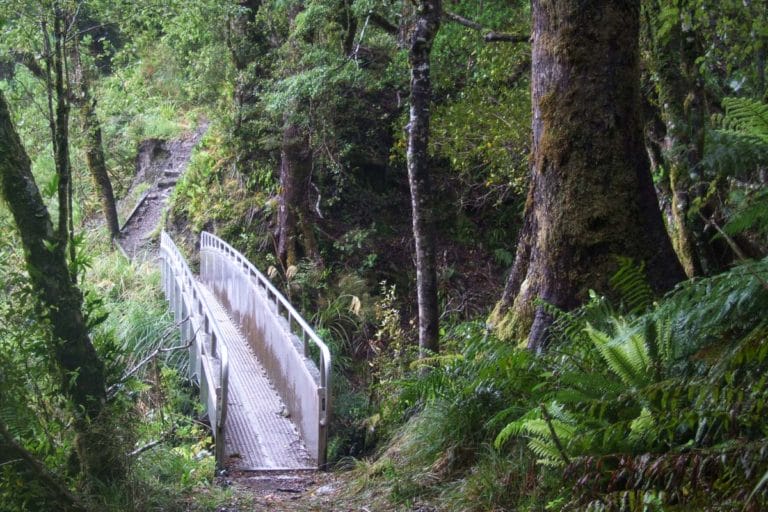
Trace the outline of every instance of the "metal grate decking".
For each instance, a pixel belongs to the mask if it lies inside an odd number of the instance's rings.
[[[229,352],[230,377],[227,420],[225,426],[225,465],[231,469],[240,470],[280,470],[317,469],[296,428],[287,415],[287,410],[246,341],[212,292],[203,283],[198,283],[204,301],[208,304],[224,338],[221,342],[225,344]]]

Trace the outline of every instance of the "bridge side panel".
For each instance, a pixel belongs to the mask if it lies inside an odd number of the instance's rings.
[[[206,331],[207,320],[199,306],[199,300],[196,295],[185,282],[183,272],[173,254],[165,247],[161,246],[159,261],[161,272],[162,287],[170,308],[179,327],[182,343],[191,343],[189,350],[189,377],[197,381],[200,388],[200,399],[204,406],[205,415],[209,417],[216,446],[216,464],[220,466],[224,463],[224,450],[225,442],[222,426],[219,417],[221,413],[220,399],[221,391],[221,362],[209,354],[210,336]]]
[[[319,373],[313,361],[303,356],[303,344],[291,333],[286,321],[275,312],[273,303],[267,300],[262,290],[258,287],[248,271],[216,249],[205,248],[200,251],[200,280],[211,288],[216,296],[230,313],[250,345],[288,409],[287,413],[302,435],[308,451],[316,461],[321,460],[321,448],[320,405],[318,397]]]

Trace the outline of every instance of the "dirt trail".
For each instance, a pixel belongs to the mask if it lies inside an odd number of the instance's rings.
[[[344,495],[343,491],[349,484],[346,480],[348,474],[318,471],[314,472],[233,472],[217,478],[216,485],[232,489],[232,499],[227,505],[217,507],[216,512],[371,512],[393,512],[390,506],[378,506],[365,499],[360,500]],[[189,508],[189,512],[198,511],[194,506]]]
[[[137,173],[132,184],[131,190],[144,183],[150,184],[149,189],[142,195],[133,211],[128,217],[116,241],[130,259],[135,260],[153,259],[157,251],[157,232],[170,195],[176,183],[188,165],[193,150],[207,129],[209,123],[204,120],[196,130],[172,141],[166,141],[158,139],[147,139],[140,144],[137,159]]]

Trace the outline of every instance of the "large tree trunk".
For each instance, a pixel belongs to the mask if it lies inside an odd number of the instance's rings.
[[[428,148],[430,121],[431,86],[430,77],[430,55],[433,42],[439,28],[442,7],[440,0],[422,0],[419,4],[415,28],[412,34],[409,55],[411,74],[410,114],[408,128],[407,161],[412,208],[412,221],[416,252],[417,286],[419,318],[419,345],[423,355],[428,351],[436,352],[439,348],[439,318],[432,193],[430,183]]]
[[[34,294],[45,318],[50,323],[52,334],[51,346],[53,358],[58,367],[61,391],[71,400],[75,422],[74,426],[78,432],[78,450],[83,469],[88,475],[101,479],[113,477],[120,473],[121,461],[116,455],[116,444],[108,432],[98,431],[105,407],[106,392],[104,367],[91,342],[82,312],[83,297],[80,291],[73,283],[64,252],[55,249],[59,241],[30,169],[30,162],[12,125],[5,99],[0,92],[0,192],[13,216],[21,237],[27,269]]]
[[[506,337],[528,333],[528,347],[538,351],[544,348],[552,319],[536,301],[541,300],[563,309],[575,308],[587,299],[589,290],[608,291],[608,280],[617,268],[617,255],[629,256],[646,263],[649,280],[656,291],[666,291],[684,277],[669,240],[661,218],[644,148],[640,115],[638,32],[641,0],[534,0],[532,66],[533,147],[531,183],[516,258],[504,292],[494,316],[501,335]]]
[[[299,126],[287,120],[283,133],[280,170],[280,188],[278,218],[278,255],[286,268],[296,264],[300,256],[305,256],[318,263],[322,263],[311,220],[310,197],[309,191],[311,182],[312,156],[308,139]]]

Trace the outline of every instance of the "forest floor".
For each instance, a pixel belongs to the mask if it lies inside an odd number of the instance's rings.
[[[217,478],[216,485],[232,490],[231,500],[225,505],[219,505],[215,512],[255,512],[270,511],[293,512],[438,512],[435,508],[427,504],[419,502],[408,502],[396,504],[389,500],[389,488],[380,485],[368,486],[360,483],[357,471],[338,471],[332,472],[276,473],[271,474],[251,472],[233,473]],[[189,511],[199,510],[193,505]]]

